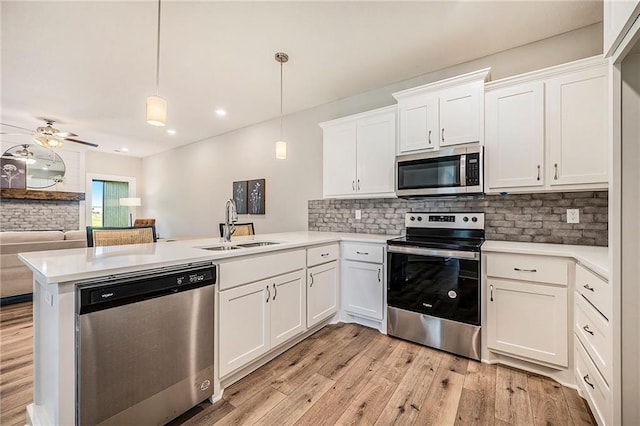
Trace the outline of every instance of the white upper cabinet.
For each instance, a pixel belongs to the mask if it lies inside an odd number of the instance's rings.
[[[398,100],[399,124],[399,142],[397,152],[401,154],[438,149],[442,146],[448,146],[476,142],[483,143],[484,125],[484,81],[489,77],[489,68],[479,71],[395,93],[392,95]]]
[[[493,91],[487,93],[485,101],[486,109],[486,155],[485,160],[488,164],[488,188],[505,188],[527,186],[544,186],[544,172],[542,168],[544,160],[544,83],[540,82],[522,84]]]
[[[392,106],[319,124],[323,129],[323,198],[342,198],[371,196],[376,197],[394,197],[394,175],[396,136],[396,107]]]
[[[629,30],[631,26],[640,14],[640,0],[604,0],[604,24],[603,51],[606,57],[611,56]]]
[[[485,149],[487,193],[585,190],[607,189],[608,175],[607,97],[608,71],[606,61],[598,57],[594,57],[509,78],[487,84],[485,99],[486,136]]]
[[[607,132],[607,66],[603,65],[595,68],[564,75],[549,80],[547,84],[549,128],[549,165],[547,172],[550,186],[573,184],[604,183],[608,181],[607,164],[608,153]]]

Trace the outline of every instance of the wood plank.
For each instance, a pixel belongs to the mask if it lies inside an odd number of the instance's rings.
[[[564,398],[558,399],[554,398],[552,394],[547,393],[529,392],[529,394],[534,420],[534,424],[538,426],[552,426],[557,425],[559,426],[572,424],[572,420]]]
[[[287,398],[280,403],[264,416],[258,420],[256,424],[263,425],[292,425],[314,405],[318,399],[322,397],[336,382],[316,373],[306,381]]]
[[[352,338],[342,346],[342,349],[333,356],[323,365],[319,368],[318,373],[333,380],[337,380],[344,374],[346,367],[353,363],[354,359],[362,354],[362,348],[366,347],[374,338],[378,332],[372,329],[365,328],[365,329],[356,331],[352,336]]]
[[[60,191],[49,191],[33,190],[9,188],[2,188],[0,191],[0,198],[5,199],[19,199],[42,200],[69,201],[81,201],[85,200],[85,193]]]
[[[392,382],[400,383],[407,371],[411,366],[415,358],[421,347],[418,345],[405,341],[400,341],[395,349],[384,362],[380,368],[379,375],[384,378]]]
[[[253,424],[286,398],[286,395],[268,386],[266,386],[259,392],[242,404],[238,406],[231,412],[214,423],[218,425],[242,425]]]
[[[397,387],[397,384],[388,380],[378,376],[374,376],[368,383],[366,387],[354,398],[341,417],[338,419],[337,424],[344,425],[372,425],[380,415],[386,404]]]
[[[464,386],[457,415],[456,424],[468,424],[473,423],[477,424],[490,425],[495,424],[495,406],[496,366],[473,361],[469,361],[465,378]]]
[[[440,352],[424,347],[419,350],[416,356],[415,360],[409,368],[377,420],[375,425],[402,425],[415,423],[419,412],[423,409],[423,405],[432,382],[440,363],[442,357]]]
[[[434,378],[418,416],[415,424],[424,425],[450,425],[454,424],[463,387],[465,375],[449,370],[446,364],[444,369],[442,361]]]
[[[511,368],[500,366],[497,366],[496,381],[496,391],[495,414],[496,419],[510,423],[516,426],[523,425],[531,425],[534,423],[529,396],[527,378],[525,373]]]
[[[469,361],[469,359],[452,354],[443,352],[443,356],[442,360],[440,364],[440,368],[446,369],[450,371],[465,375],[467,372]]]

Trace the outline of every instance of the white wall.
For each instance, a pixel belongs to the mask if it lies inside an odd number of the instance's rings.
[[[85,164],[86,174],[95,174],[121,176],[136,177],[138,195],[142,194],[141,189],[144,181],[142,172],[143,162],[142,158],[135,157],[117,154],[112,154],[94,151],[86,151]]]
[[[231,197],[232,181],[260,178],[266,178],[266,216],[241,216],[240,221],[254,221],[257,233],[303,230],[307,228],[307,200],[322,198],[322,132],[316,123],[396,103],[390,93],[487,67],[492,67],[491,75],[493,80],[598,54],[602,51],[602,25],[596,24],[591,26],[441,70],[287,116],[284,121],[284,137],[288,144],[288,160],[275,160],[274,144],[279,138],[279,119],[275,119],[143,159],[143,184],[144,216],[156,218],[158,231],[163,236],[218,235],[218,223],[223,220],[225,200]]]

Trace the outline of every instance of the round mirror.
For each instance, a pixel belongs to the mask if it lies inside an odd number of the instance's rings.
[[[35,144],[23,144],[14,146],[5,151],[1,156],[2,163],[0,167],[2,172],[2,188],[21,188],[36,189],[48,188],[64,180],[65,170],[65,165],[61,157],[52,150]]]

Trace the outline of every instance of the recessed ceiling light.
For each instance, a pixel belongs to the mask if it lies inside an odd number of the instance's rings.
[[[129,150],[128,148],[124,147],[123,147],[119,150],[122,152],[128,152]]]
[[[171,135],[175,135],[176,134],[176,130],[172,129],[167,130],[167,133]]]
[[[222,116],[220,117],[226,116],[227,113],[226,112],[224,109],[218,109],[214,112],[219,116]]]

